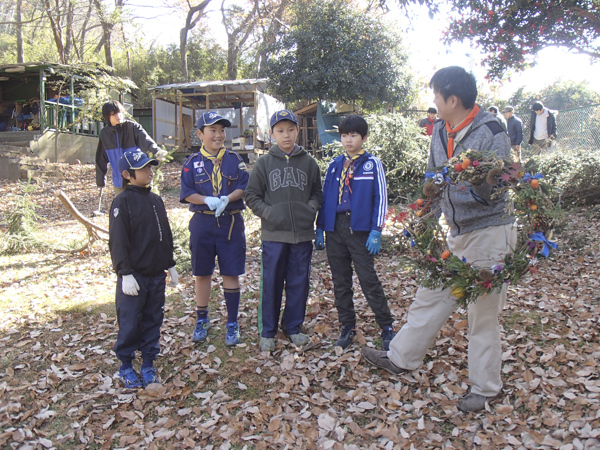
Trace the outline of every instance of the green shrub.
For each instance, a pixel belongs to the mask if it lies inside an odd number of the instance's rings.
[[[172,232],[174,245],[174,258],[176,262],[176,270],[180,273],[187,271],[191,271],[191,253],[189,245],[190,243],[190,235],[187,222],[175,221],[171,221],[170,224]]]
[[[29,251],[42,247],[44,244],[34,235],[37,230],[36,224],[45,220],[35,212],[40,207],[34,203],[31,198],[31,194],[35,191],[36,187],[29,182],[21,184],[22,190],[22,195],[17,195],[15,201],[7,215],[7,219],[8,227],[7,231],[0,236],[0,253],[9,254],[23,253]]]
[[[587,205],[600,203],[600,153],[581,149],[568,151],[561,149],[553,153],[537,158],[532,159],[530,163],[535,171],[543,173],[545,180],[554,185],[557,189],[561,200],[565,206],[574,205]]]
[[[427,164],[430,139],[422,134],[422,129],[411,119],[406,118],[400,114],[386,114],[384,115],[372,115],[365,117],[369,125],[369,137],[365,144],[365,149],[380,158],[386,170],[386,174],[389,200],[393,203],[410,201],[421,192],[421,184]],[[323,176],[331,159],[343,153],[342,144],[337,142],[323,146],[326,155],[331,152],[332,156],[321,159],[319,163]]]

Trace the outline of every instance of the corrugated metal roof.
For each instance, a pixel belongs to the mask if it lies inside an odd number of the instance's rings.
[[[210,92],[214,92],[218,90],[218,88],[236,87],[237,88],[241,87],[245,90],[252,90],[256,89],[262,91],[266,89],[267,78],[261,78],[259,79],[225,80],[188,82],[186,83],[177,83],[157,86],[148,88],[150,90],[187,89],[203,89],[205,91],[208,86]]]

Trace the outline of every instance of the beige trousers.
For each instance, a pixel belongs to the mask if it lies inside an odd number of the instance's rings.
[[[500,328],[498,317],[505,305],[507,292],[506,284],[500,292],[495,291],[469,305],[468,310],[469,334],[468,359],[469,377],[472,385],[471,392],[490,397],[497,395],[502,388],[501,373],[501,349]],[[388,353],[389,359],[402,369],[414,370],[420,366],[426,353],[446,321],[456,308],[455,298],[449,290],[418,288],[415,299],[409,309],[407,321],[392,341]],[[517,239],[516,225],[511,224],[489,227],[457,236],[448,236],[449,251],[460,257],[464,257],[474,266],[481,268],[491,266],[500,262],[515,247]]]

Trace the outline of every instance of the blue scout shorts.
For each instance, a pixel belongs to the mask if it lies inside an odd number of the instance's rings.
[[[244,221],[241,213],[230,214],[229,210],[218,216],[196,212],[189,223],[192,271],[194,276],[205,276],[214,274],[215,264],[215,257],[218,257],[220,276],[237,276],[245,273],[246,242]]]

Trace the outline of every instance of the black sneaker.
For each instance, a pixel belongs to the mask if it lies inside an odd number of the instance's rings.
[[[356,328],[354,323],[350,325],[344,325],[342,328],[339,339],[337,340],[336,345],[341,347],[344,349],[348,347],[356,336]]]
[[[389,346],[391,342],[395,336],[395,333],[392,326],[387,326],[382,329],[381,336],[382,344],[382,348],[385,352],[389,350]]]

